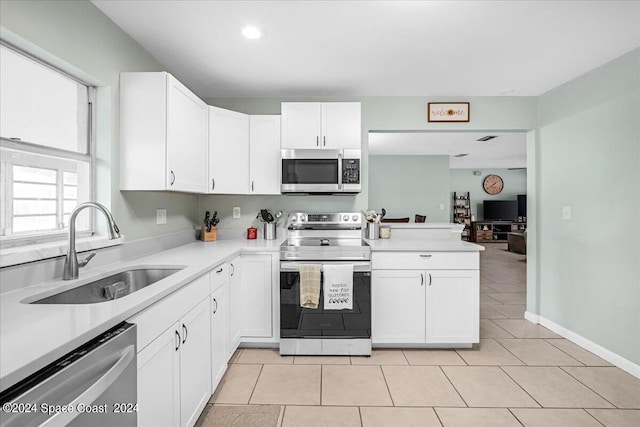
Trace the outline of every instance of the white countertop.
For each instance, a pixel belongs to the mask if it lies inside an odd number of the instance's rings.
[[[220,263],[229,260],[244,252],[277,252],[283,239],[263,240],[230,239],[211,242],[196,242],[158,253],[124,262],[93,269],[81,269],[79,279],[71,281],[57,280],[14,290],[0,295],[0,392],[98,335],[137,313],[205,273]],[[132,266],[155,267],[184,266],[183,270],[121,299],[95,304],[23,304],[22,299],[35,300],[34,296],[47,296],[65,289],[69,289],[108,275],[114,270]]]
[[[241,253],[262,252],[278,252],[284,238],[273,240],[224,239],[213,242],[195,242],[148,256],[92,269],[82,269],[79,279],[72,281],[54,280],[0,294],[0,391],[4,390],[98,335],[146,308],[225,261],[230,260]],[[128,267],[165,267],[180,266],[184,269],[156,283],[123,298],[112,301],[95,304],[24,304],[23,300],[33,301],[86,283],[109,275],[115,270],[122,270]],[[452,239],[392,239],[367,240],[373,251],[482,251],[485,247]]]

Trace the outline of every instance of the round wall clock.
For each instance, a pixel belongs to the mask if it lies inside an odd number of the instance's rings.
[[[497,175],[487,175],[483,181],[483,187],[486,193],[491,195],[495,195],[499,193],[503,190],[504,183],[501,177]]]

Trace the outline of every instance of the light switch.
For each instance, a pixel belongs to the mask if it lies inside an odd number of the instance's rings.
[[[233,207],[233,219],[240,219],[241,217],[241,208],[239,207]]]
[[[571,218],[571,207],[567,206],[564,206],[562,209],[562,219],[565,220],[570,220]]]
[[[157,209],[157,224],[159,225],[166,224],[167,222],[167,210],[165,209]]]

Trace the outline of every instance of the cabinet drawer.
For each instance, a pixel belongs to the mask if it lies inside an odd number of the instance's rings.
[[[217,266],[211,271],[210,276],[210,294],[217,290],[221,286],[228,281],[229,275],[229,266],[227,262],[226,262]]]
[[[479,269],[479,252],[372,252],[372,269],[436,269],[459,270],[475,270]]]
[[[126,321],[137,325],[137,351],[139,352],[143,349],[170,327],[200,302],[209,295],[209,274],[205,274],[175,292],[130,318]]]

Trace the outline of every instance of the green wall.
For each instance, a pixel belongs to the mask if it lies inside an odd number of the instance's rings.
[[[409,217],[413,223],[415,214],[427,215],[427,222],[451,222],[451,206],[448,177],[449,173],[449,156],[369,156],[369,207],[379,212],[384,206],[388,217]],[[444,209],[439,209],[442,204]]]
[[[0,1],[0,36],[5,40],[30,53],[72,73],[98,86],[97,117],[97,199],[109,206],[121,230],[128,240],[154,236],[192,228],[195,221],[197,210],[197,196],[172,193],[131,192],[123,193],[119,192],[119,72],[124,71],[156,71],[165,69],[155,59],[92,4],[87,1],[4,1]],[[156,225],[156,208],[167,208],[168,221],[167,225]],[[98,218],[98,226],[103,224]]]
[[[470,192],[471,206],[472,214],[479,220],[484,220],[483,203],[484,200],[516,200],[518,194],[527,194],[527,173],[526,169],[511,170],[503,168],[498,169],[450,169],[450,188],[451,192]],[[500,176],[504,182],[504,188],[502,192],[496,195],[489,195],[483,189],[482,184],[486,176],[492,174]],[[472,173],[476,170],[481,170],[481,175],[477,176]]]
[[[640,247],[638,241],[640,218],[640,48],[539,97],[538,111],[539,185],[538,191],[539,217],[539,315],[624,357],[636,364],[640,364]],[[571,206],[572,220],[563,220],[560,214],[563,206]]]

